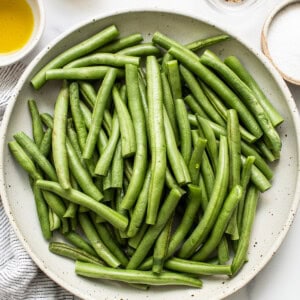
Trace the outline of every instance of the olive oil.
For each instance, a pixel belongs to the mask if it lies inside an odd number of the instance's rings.
[[[33,31],[34,26],[34,22],[33,13],[30,6],[26,0],[0,0],[0,55],[3,54],[14,52],[22,48],[30,38]]]

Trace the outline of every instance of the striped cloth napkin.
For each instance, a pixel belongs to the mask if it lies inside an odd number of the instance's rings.
[[[75,299],[73,295],[63,289],[46,276],[35,264],[24,249],[11,227],[4,211],[2,203],[0,198],[0,300],[7,300],[44,299]],[[27,65],[19,63],[14,65],[0,69],[0,126],[1,124],[3,115],[6,107],[16,83]]]

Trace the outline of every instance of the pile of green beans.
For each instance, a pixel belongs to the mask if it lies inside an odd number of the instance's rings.
[[[201,276],[235,276],[248,260],[247,253],[259,195],[270,188],[273,171],[268,164],[280,158],[281,140],[276,128],[284,120],[237,57],[231,56],[223,61],[207,47],[217,43],[224,43],[230,36],[220,35],[199,40],[183,45],[159,32],[154,33],[151,43],[142,43],[143,37],[139,32],[119,39],[119,29],[112,25],[62,53],[43,67],[30,81],[34,89],[40,89],[49,80],[62,80],[61,88],[54,105],[53,114],[39,112],[37,103],[31,98],[28,103],[32,124],[32,138],[24,132],[17,132],[8,146],[15,159],[28,174],[43,237],[49,241],[49,251],[76,261],[75,270],[78,275],[126,282],[132,287],[144,289],[151,285],[184,285],[202,288]]]

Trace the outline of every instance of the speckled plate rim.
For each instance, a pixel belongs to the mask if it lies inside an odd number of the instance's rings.
[[[168,10],[156,8],[150,9],[134,9],[113,11],[101,14],[91,20],[82,22],[63,33],[45,47],[28,66],[20,78],[16,86],[5,112],[1,126],[0,133],[0,193],[3,205],[9,220],[16,234],[26,250],[33,260],[44,273],[55,282],[75,295],[83,299],[87,299],[85,294],[79,289],[59,278],[50,270],[46,268],[43,263],[31,249],[29,245],[20,232],[16,224],[12,215],[7,197],[5,186],[4,161],[3,153],[5,145],[4,143],[6,130],[17,98],[20,90],[29,74],[42,57],[54,46],[68,35],[84,26],[97,21],[101,19],[129,13],[142,13],[147,12],[172,14],[178,16],[187,17],[202,22],[230,35],[250,51],[254,55],[258,58],[261,63],[266,67],[281,90],[287,102],[288,107],[290,111],[297,136],[296,144],[298,157],[297,158],[300,163],[300,119],[295,102],[286,84],[280,75],[271,63],[262,53],[257,51],[241,38],[236,35],[228,29],[224,30],[208,19],[189,13],[184,13],[178,10]],[[261,260],[256,269],[249,271],[247,278],[243,278],[235,284],[232,288],[227,290],[222,293],[222,299],[234,293],[251,281],[263,268],[277,251],[284,239],[289,229],[293,222],[300,198],[300,170],[298,167],[296,182],[297,182],[292,204],[289,209],[289,214],[285,224],[275,243],[270,248],[268,253]]]

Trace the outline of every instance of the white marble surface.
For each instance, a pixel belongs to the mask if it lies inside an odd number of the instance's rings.
[[[97,16],[102,13],[114,12],[123,10],[134,9],[173,9],[184,12],[196,14],[211,20],[219,26],[225,29],[229,29],[233,31],[249,44],[258,49],[260,48],[260,34],[263,23],[266,17],[277,4],[282,2],[282,0],[257,0],[255,5],[247,9],[228,13],[216,9],[205,0],[174,0],[170,1],[166,0],[131,0],[125,1],[111,0],[107,1],[101,0],[52,0],[45,1],[46,15],[46,27],[41,41],[36,49],[25,60],[26,63],[43,48],[55,37],[79,23]],[[235,294],[226,299],[230,300],[269,300],[286,299],[293,300],[300,299],[300,257],[299,253],[300,245],[300,211],[298,211],[295,221],[284,242],[277,253],[269,264],[261,271],[257,277],[253,280],[244,288]],[[300,87],[289,85],[292,92],[299,108],[300,106]]]

